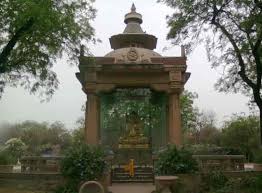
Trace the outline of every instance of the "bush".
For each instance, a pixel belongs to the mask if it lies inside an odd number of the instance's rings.
[[[254,152],[254,162],[257,163],[262,164],[262,150],[260,149],[256,150]]]
[[[0,152],[0,165],[8,165],[13,164],[17,161],[16,160],[11,154],[4,150],[3,150],[1,151]]]
[[[66,153],[64,158],[61,163],[61,171],[67,182],[67,184],[63,187],[56,191],[61,193],[72,192],[74,189],[77,193],[78,187],[82,182],[93,180],[99,180],[99,178],[101,178],[103,174],[106,170],[106,163],[104,157],[104,153],[102,149],[95,147],[91,147],[85,144],[78,144],[69,149]]]
[[[203,181],[201,188],[201,192],[204,193],[255,193],[261,193],[262,185],[262,175],[259,175],[254,177],[246,176],[248,177],[244,177],[232,178],[234,177],[229,178],[224,175],[221,171],[215,171],[217,172],[212,172],[202,177]]]
[[[165,152],[159,154],[159,158],[157,162],[156,163],[156,174],[159,175],[172,175],[184,173],[192,173],[198,170],[198,166],[196,160],[193,158],[191,152],[183,148],[179,149],[175,147],[168,147],[168,149],[164,151]]]

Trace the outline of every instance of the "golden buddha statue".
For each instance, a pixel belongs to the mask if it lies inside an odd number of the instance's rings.
[[[119,148],[148,148],[149,146],[149,142],[148,138],[144,136],[143,131],[143,123],[137,113],[133,111],[126,119],[127,120],[125,134],[119,138]]]

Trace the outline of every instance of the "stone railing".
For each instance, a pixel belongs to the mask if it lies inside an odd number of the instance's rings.
[[[193,155],[193,156],[197,161],[198,162],[200,171],[207,171],[214,170],[231,171],[242,171],[244,170],[244,166],[245,156],[243,155]]]
[[[0,173],[9,173],[13,172],[13,165],[0,165]]]
[[[199,166],[199,170],[204,172],[216,169],[224,171],[244,171],[244,167],[245,157],[244,155],[193,155],[193,159],[194,157],[197,161]],[[158,159],[158,157],[157,155],[153,155],[152,158],[154,164]]]
[[[21,172],[26,173],[46,173],[44,172],[50,173],[48,172],[55,173],[59,173],[60,171],[60,162],[63,157],[61,156],[44,157],[38,156],[24,156],[26,157],[22,157],[20,161],[21,163]]]

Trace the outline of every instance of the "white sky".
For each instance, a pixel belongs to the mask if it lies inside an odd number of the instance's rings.
[[[57,74],[61,84],[50,102],[46,103],[40,103],[39,97],[29,94],[21,88],[6,88],[3,98],[0,101],[0,122],[8,122],[12,123],[26,120],[47,121],[60,121],[66,124],[67,128],[71,129],[75,127],[75,121],[84,114],[81,111],[81,107],[85,102],[86,98],[84,93],[82,92],[80,84],[76,78],[74,73],[78,71],[77,67],[69,66],[63,58],[57,64],[54,69]],[[95,6],[98,11],[97,16],[93,24],[96,31],[96,37],[103,41],[96,45],[90,45],[90,49],[95,56],[103,56],[111,50],[109,40],[110,36],[123,32],[125,27],[124,20],[124,15],[129,12],[132,4],[134,2],[138,12],[143,15],[143,22],[142,27],[147,33],[155,35],[158,39],[158,45],[156,51],[164,56],[180,56],[180,46],[174,47],[163,53],[163,48],[170,47],[170,41],[165,40],[168,31],[165,16],[173,12],[163,4],[156,3],[156,0],[96,0]],[[189,72],[191,72],[191,76],[185,87],[188,90],[197,92],[199,97],[195,103],[199,108],[205,110],[211,110],[215,112],[219,121],[221,122],[233,113],[248,112],[247,102],[247,98],[239,94],[229,94],[219,93],[214,90],[214,84],[220,75],[216,70],[212,69],[208,63],[204,47],[200,46],[188,57],[187,63]]]

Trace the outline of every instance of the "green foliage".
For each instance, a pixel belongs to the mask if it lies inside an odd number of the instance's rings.
[[[198,112],[195,115],[195,121],[193,129],[190,130],[185,133],[184,134],[184,143],[187,144],[191,145],[196,144],[204,144],[208,145],[209,144],[218,146],[221,145],[221,131],[215,126],[216,120],[215,113],[212,111],[206,111]]]
[[[0,165],[7,165],[14,164],[16,163],[16,159],[7,151],[3,150],[0,150]]]
[[[214,172],[210,172],[212,173],[203,176],[204,185],[203,183],[202,188],[205,193],[206,192],[214,192],[214,193],[218,190],[220,190],[224,188],[226,183],[228,182],[228,178],[220,171],[216,171]]]
[[[13,138],[9,139],[5,144],[5,148],[4,151],[8,152],[16,161],[25,153],[26,149],[27,148],[25,144],[21,139],[17,138]]]
[[[261,125],[260,130],[262,130],[262,96],[261,92],[262,86],[262,34],[262,3],[258,0],[251,1],[243,0],[213,0],[209,1],[201,0],[157,0],[163,2],[173,9],[174,13],[168,17],[168,26],[171,28],[168,34],[168,38],[173,40],[174,45],[184,44],[188,52],[195,46],[202,42],[206,42],[206,49],[208,54],[208,58],[212,63],[212,67],[221,67],[222,73],[215,86],[219,91],[226,92],[241,92],[249,96],[251,101],[257,105],[260,111],[260,119]],[[259,139],[262,143],[262,131]]]
[[[202,1],[192,0],[188,1],[178,0],[158,0],[165,3],[174,10],[174,14],[168,17],[168,23],[170,30],[168,34],[168,38],[173,40],[174,44],[184,43],[188,51],[200,42],[206,42],[206,46],[209,58],[212,62],[213,67],[224,65],[223,74],[224,76],[219,79],[218,84],[221,91],[227,91],[231,89],[237,92],[241,88],[247,91],[247,89],[259,83],[256,78],[262,78],[259,74],[260,68],[256,69],[255,66],[261,64],[261,57],[260,53],[262,48],[261,43],[262,29],[262,7],[260,1],[233,0],[229,1],[224,0],[218,1]]]
[[[172,175],[184,173],[190,173],[194,172],[198,170],[198,166],[196,160],[193,158],[191,152],[183,148],[179,149],[178,150],[175,146],[173,147],[168,147],[168,149],[158,155],[159,158],[156,163],[156,171],[157,175]]]
[[[133,111],[137,112],[139,116],[144,122],[145,126],[152,127],[155,125],[158,119],[160,108],[158,104],[161,104],[161,101],[165,100],[165,99],[162,93],[154,93],[147,89],[118,89],[115,93],[101,95],[101,99],[103,103],[102,111],[106,111],[104,119],[104,124],[106,127],[114,120],[125,119],[126,116],[131,114]]]
[[[140,119],[143,124],[143,132],[146,136],[150,136],[150,132],[154,129],[161,129],[166,122],[162,118],[166,111],[166,105],[167,99],[165,94],[161,93],[153,92],[148,89],[118,89],[112,93],[105,93],[101,94],[101,130],[102,142],[105,142],[107,145],[114,146],[118,139],[125,131],[126,122],[126,118],[133,112],[137,113]],[[106,134],[102,135],[105,130]]]
[[[95,147],[91,147],[85,144],[77,144],[69,149],[65,155],[65,156],[61,163],[61,171],[67,182],[66,186],[59,191],[64,192],[69,188],[75,190],[73,191],[77,191],[79,184],[85,181],[96,180],[98,180],[103,174],[106,171],[107,167],[104,157],[104,153],[102,149]]]
[[[85,128],[83,127],[82,127],[75,129],[72,133],[72,140],[73,144],[80,144],[85,142]]]
[[[233,116],[229,121],[225,122],[225,124],[222,130],[222,142],[223,146],[231,147],[232,148],[238,149],[246,156],[249,161],[252,161],[254,157],[253,152],[255,150],[259,148],[259,138],[257,134],[259,130],[259,122],[257,117],[251,116]]]
[[[254,162],[256,163],[258,163],[262,164],[262,149],[260,148],[253,151],[254,158]]]
[[[12,138],[17,138],[21,139],[23,143],[25,143],[26,147],[27,147],[26,151],[24,155],[39,155],[47,151],[47,150],[51,150],[54,146],[60,146],[62,151],[67,149],[72,143],[72,138],[69,132],[61,122],[55,122],[51,124],[45,123],[40,123],[33,121],[26,121],[18,124],[9,125],[0,129],[4,133],[0,137],[1,138],[0,143],[4,144],[8,140]]]
[[[194,100],[198,97],[197,94],[198,93],[193,93],[189,91],[185,90],[182,94],[180,98],[181,115],[182,127],[184,133],[187,132],[195,132],[195,131],[197,128],[197,122],[199,114],[199,112],[198,108],[194,107]]]
[[[68,1],[60,0],[1,0],[0,3],[0,97],[4,90],[5,86],[15,86],[20,85],[27,89],[32,93],[38,93],[47,97],[53,94],[59,83],[56,74],[52,69],[57,59],[63,55],[67,55],[71,62],[75,63],[80,51],[80,44],[87,44],[88,41],[93,40],[94,31],[90,24],[90,20],[94,18],[96,12],[92,6],[93,0],[72,0]]]
[[[220,171],[215,171],[217,172],[212,172],[203,176],[202,175],[203,183],[201,186],[201,192],[204,193],[256,193],[260,193],[262,186],[262,177],[261,175],[250,177],[251,176],[235,178],[233,177],[227,177]]]

